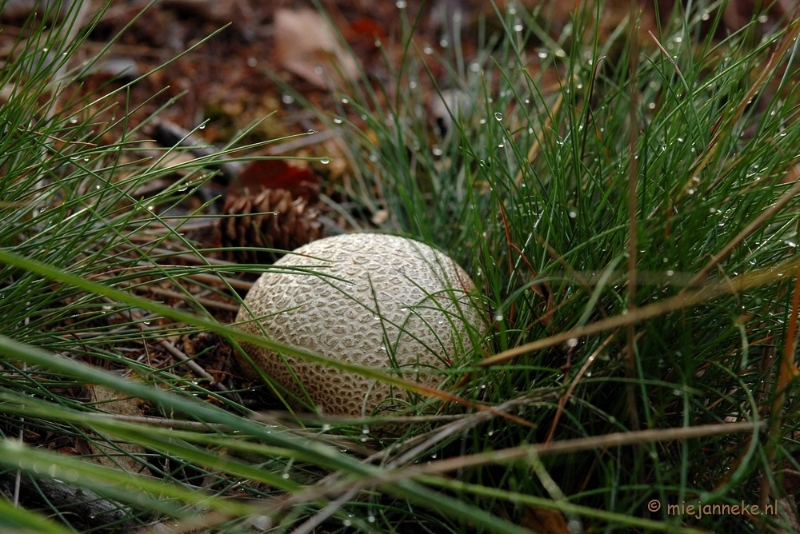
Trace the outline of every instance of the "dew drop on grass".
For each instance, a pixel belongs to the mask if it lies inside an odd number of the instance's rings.
[[[520,21],[516,21],[513,27],[513,28],[515,32],[522,32],[523,28],[524,28],[522,23]]]
[[[318,132],[314,129],[309,129],[307,132],[307,134],[312,135],[310,134],[315,134]]]
[[[505,144],[504,146],[504,143],[500,143],[499,145],[498,143],[498,148],[504,148]]]
[[[431,55],[433,52],[434,51],[432,47],[428,45],[427,45],[423,48],[423,52],[427,55]]]
[[[342,118],[336,117],[333,120],[333,122],[336,124],[342,124],[343,122]]]
[[[283,94],[281,97],[282,102],[287,105],[290,104],[294,103],[294,98],[292,95],[288,94]]]
[[[494,317],[494,321],[497,322],[503,321],[504,317],[502,313],[496,313]]]
[[[375,521],[375,516],[371,515],[370,514],[367,518],[367,521],[370,523],[374,523]]]
[[[330,158],[323,158],[319,160],[321,164],[326,165],[330,163]]]
[[[326,423],[327,424],[323,424],[322,429],[323,432],[331,431],[332,427],[331,425]]]
[[[499,112],[495,112],[494,116],[497,121],[502,121],[503,119],[503,114]]]
[[[544,59],[547,58],[548,54],[546,51],[539,51],[538,54],[537,54],[540,59]]]
[[[349,99],[346,97],[342,97],[341,99],[341,103],[346,105],[347,104],[349,103]]]
[[[567,346],[571,348],[572,348],[576,347],[578,343],[578,339],[576,338],[570,338],[567,342]]]
[[[438,157],[442,155],[443,153],[442,149],[437,146],[433,146],[435,147],[432,147],[432,153],[433,155]]]
[[[439,45],[443,48],[447,48],[449,45],[449,43],[447,39],[443,38],[439,41]]]
[[[246,61],[247,65],[252,68],[252,67],[256,67],[258,63],[257,59],[254,57],[248,57]]]
[[[469,68],[472,72],[476,72],[476,73],[480,71],[480,64],[476,62],[472,62],[471,64],[470,62]]]
[[[397,8],[400,9],[405,9],[407,6],[407,2],[404,0],[397,0],[396,5]]]

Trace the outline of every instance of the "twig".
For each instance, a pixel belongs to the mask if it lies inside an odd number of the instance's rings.
[[[171,343],[166,340],[162,339],[158,341],[160,345],[172,355],[180,360],[193,371],[200,376],[209,380],[212,387],[220,391],[226,392],[229,391],[227,387],[220,383],[216,382],[213,376],[191,359],[184,353],[178,349]]]
[[[157,287],[149,286],[148,289],[151,293],[170,298],[186,301],[190,300],[201,304],[207,308],[214,308],[222,310],[237,312],[239,309],[239,305],[230,304],[203,297],[186,295],[186,294],[174,291],[162,289]]]
[[[221,174],[217,180],[221,185],[227,185],[238,176],[242,168],[242,164],[237,161],[229,161],[230,157],[222,153],[215,147],[193,133],[171,122],[161,119],[156,121],[153,133],[154,140],[164,146],[172,147],[177,146],[186,148],[197,157],[206,157],[214,155],[216,160],[214,164],[207,167],[219,170]]]

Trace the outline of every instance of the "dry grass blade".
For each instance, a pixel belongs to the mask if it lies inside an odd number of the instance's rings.
[[[794,268],[800,263],[800,257],[774,267],[757,270],[740,275],[726,282],[718,282],[710,283],[695,292],[680,294],[665,300],[637,308],[631,312],[606,319],[568,330],[555,335],[510,349],[480,361],[476,365],[486,367],[505,363],[519,356],[593,334],[626,326],[659,316],[679,309],[688,308],[724,295],[733,294],[745,290],[763,286],[778,280],[786,274],[792,273]]]

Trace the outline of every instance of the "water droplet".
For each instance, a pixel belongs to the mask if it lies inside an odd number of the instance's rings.
[[[502,121],[503,119],[503,114],[499,112],[495,112],[494,116],[497,121]]]
[[[476,73],[480,71],[480,64],[476,62],[471,62],[469,65],[470,72],[471,71]]]
[[[256,67],[258,63],[257,59],[254,57],[248,57],[246,61],[247,65],[250,67]]]
[[[378,48],[380,48],[382,45],[380,40],[376,39],[374,42],[374,46]]]
[[[288,473],[284,473],[281,475],[283,479],[289,479],[289,475]]]
[[[369,434],[370,430],[368,425],[364,425],[362,429],[362,434]]]
[[[670,277],[674,275],[674,271],[672,270],[667,270],[666,272],[666,276]]]
[[[309,129],[307,132],[307,134],[315,134],[318,132],[314,129]]]
[[[329,158],[322,158],[319,160],[321,164],[326,165],[330,163],[331,161],[331,159]]]
[[[438,157],[442,155],[443,153],[442,149],[440,147],[436,146],[432,147],[432,153],[433,155]]]
[[[574,219],[575,218],[577,217],[577,213],[573,210],[570,210],[568,214],[570,218]]]
[[[404,0],[397,0],[396,5],[397,8],[400,9],[405,9],[407,6],[407,2]]]
[[[518,21],[514,24],[513,28],[515,32],[522,32],[522,31],[524,28],[523,24],[519,21]]]
[[[765,14],[763,14],[758,17],[759,24],[760,23],[764,24],[768,22],[768,16]]]
[[[283,94],[281,97],[282,102],[285,104],[291,104],[294,102],[294,98],[292,95],[288,94]]]
[[[428,45],[427,45],[423,48],[423,52],[427,55],[431,55],[433,52],[434,51],[432,47]]]
[[[442,38],[441,40],[440,38],[439,45],[443,48],[447,48],[449,45],[449,43],[447,39],[446,38]]]
[[[572,348],[576,347],[578,343],[578,339],[576,338],[570,338],[567,342],[567,346],[571,348]]]
[[[498,143],[498,148],[504,148],[504,143],[500,143],[499,145]]]
[[[343,122],[342,118],[336,117],[333,120],[333,122],[336,124],[342,124]]]
[[[494,321],[497,322],[503,321],[504,317],[502,313],[499,312],[494,315]]]
[[[538,54],[537,54],[540,59],[544,59],[548,57],[548,53],[547,52],[542,50],[543,51],[539,51]]]
[[[329,431],[333,428],[332,427],[331,425],[326,423],[327,424],[323,424],[322,429],[325,432]]]

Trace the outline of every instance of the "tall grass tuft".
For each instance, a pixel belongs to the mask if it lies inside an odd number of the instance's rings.
[[[658,32],[633,46],[626,19],[603,40],[597,19],[603,3],[587,2],[560,35],[543,26],[540,15],[514,5],[497,12],[501,30],[482,41],[478,58],[465,58],[456,35],[443,50],[417,46],[406,10],[401,8],[400,64],[388,62],[389,82],[360,81],[336,94],[337,109],[318,116],[347,141],[351,179],[339,191],[358,206],[350,215],[355,226],[381,211],[389,217],[380,229],[422,240],[447,251],[473,276],[489,326],[473,359],[450,371],[448,390],[485,409],[443,403],[436,416],[418,417],[398,437],[369,433],[372,420],[336,422],[303,415],[253,418],[237,391],[215,389],[178,366],[148,358],[149,348],[180,335],[211,331],[221,344],[239,339],[331,365],[322,355],[247,336],[219,323],[193,291],[198,273],[223,277],[269,267],[219,265],[182,233],[181,226],[204,210],[175,219],[168,213],[210,177],[208,158],[185,165],[185,176],[165,187],[147,187],[174,171],[139,155],[138,138],[122,117],[114,124],[98,121],[110,94],[71,100],[62,89],[83,75],[63,66],[92,26],[72,32],[78,7],[58,19],[32,17],[11,59],[0,72],[2,134],[0,156],[0,485],[11,501],[0,501],[0,527],[45,532],[128,532],[157,526],[185,532],[315,531],[346,532],[524,532],[544,529],[543,516],[570,531],[786,531],[796,514],[787,476],[797,469],[793,388],[798,289],[797,222],[797,100],[795,56],[797,20],[759,42],[757,22],[723,40],[699,39],[706,3],[664,21]],[[102,388],[142,402],[151,419],[122,416],[85,392]],[[185,292],[181,302],[160,302],[148,288],[161,283]],[[237,301],[223,279],[204,288]],[[26,491],[42,497],[18,508],[13,499]],[[430,109],[440,97],[447,111],[436,124]],[[55,502],[52,485],[75,497]],[[100,517],[78,517],[88,501]],[[192,254],[193,266],[175,261],[175,254]],[[537,38],[542,45],[532,54],[526,45]]]

